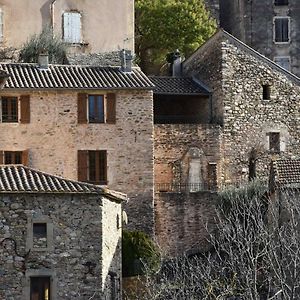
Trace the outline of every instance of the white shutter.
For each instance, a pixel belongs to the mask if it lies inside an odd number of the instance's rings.
[[[64,41],[68,43],[81,43],[81,14],[77,12],[67,12],[63,14],[63,30],[64,28],[63,37]]]
[[[3,42],[3,11],[1,7],[0,10],[0,42]]]

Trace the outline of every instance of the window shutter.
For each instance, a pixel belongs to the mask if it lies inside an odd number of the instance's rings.
[[[81,14],[78,12],[67,12],[63,14],[63,37],[65,42],[70,43],[80,43],[81,41]]]
[[[2,150],[0,150],[0,163],[1,165],[4,164],[4,151]]]
[[[3,42],[3,11],[1,7],[0,10],[0,42]]]
[[[78,180],[81,181],[86,181],[88,180],[87,175],[87,169],[88,151],[86,150],[78,150]]]
[[[28,166],[29,158],[29,150],[25,150],[23,151],[22,152],[22,163],[24,166]]]
[[[81,124],[86,124],[87,122],[87,94],[79,93],[78,96],[78,123]]]
[[[106,122],[106,123],[111,124],[115,124],[116,122],[116,94],[112,93],[108,93],[106,97],[107,105],[106,103],[107,108],[106,113],[107,111]]]
[[[21,123],[30,123],[30,96],[28,95],[21,95],[20,99],[21,115]]]

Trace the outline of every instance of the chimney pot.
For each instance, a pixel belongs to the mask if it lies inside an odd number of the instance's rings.
[[[128,50],[122,49],[120,52],[121,68],[122,72],[132,72],[132,64],[133,56],[131,52],[131,50]]]
[[[38,59],[38,64],[41,69],[48,69],[49,65],[49,57],[48,53],[42,52],[44,53],[40,53]]]

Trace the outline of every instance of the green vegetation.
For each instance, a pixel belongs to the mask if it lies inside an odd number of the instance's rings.
[[[61,39],[60,37],[54,35],[50,26],[45,26],[40,34],[36,34],[30,37],[28,41],[24,44],[20,52],[19,61],[29,63],[34,63],[38,62],[38,57],[40,53],[48,52],[49,58],[49,62],[51,63],[64,64],[66,61],[66,51],[67,47],[65,43]]]
[[[140,231],[129,231],[123,230],[122,247],[122,260],[123,276],[125,277],[138,275],[143,274],[146,268],[154,271],[158,268],[160,261],[160,257],[156,247],[152,240],[144,233]]]
[[[136,50],[140,66],[146,73],[155,67],[161,66],[165,60],[167,54],[178,49],[186,56],[190,55],[193,51],[205,42],[216,30],[216,22],[211,18],[209,13],[206,9],[203,0],[136,0],[135,6],[136,20],[135,24],[136,36]]]

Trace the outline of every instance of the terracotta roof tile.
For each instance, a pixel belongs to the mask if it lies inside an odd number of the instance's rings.
[[[106,195],[107,197],[122,201],[127,199],[125,194],[119,193],[100,186],[66,179],[52,175],[21,165],[0,165],[0,193],[54,193],[67,194],[71,193],[82,194],[99,194]]]
[[[278,184],[291,184],[300,183],[300,160],[296,159],[292,160],[280,159],[282,160],[277,160],[273,162],[273,166],[275,175],[275,182]]]
[[[149,76],[150,80],[154,83],[155,87],[154,90],[154,94],[163,94],[186,95],[208,95],[209,91],[203,86],[198,82],[196,82],[193,78],[189,77],[169,77]]]
[[[146,75],[138,68],[133,67],[132,72],[125,73],[120,70],[120,67],[105,67],[93,66],[71,65],[51,65],[46,69],[42,69],[36,64],[12,63],[2,63],[0,66],[0,75],[3,70],[10,75],[3,89],[153,89],[153,85]]]

